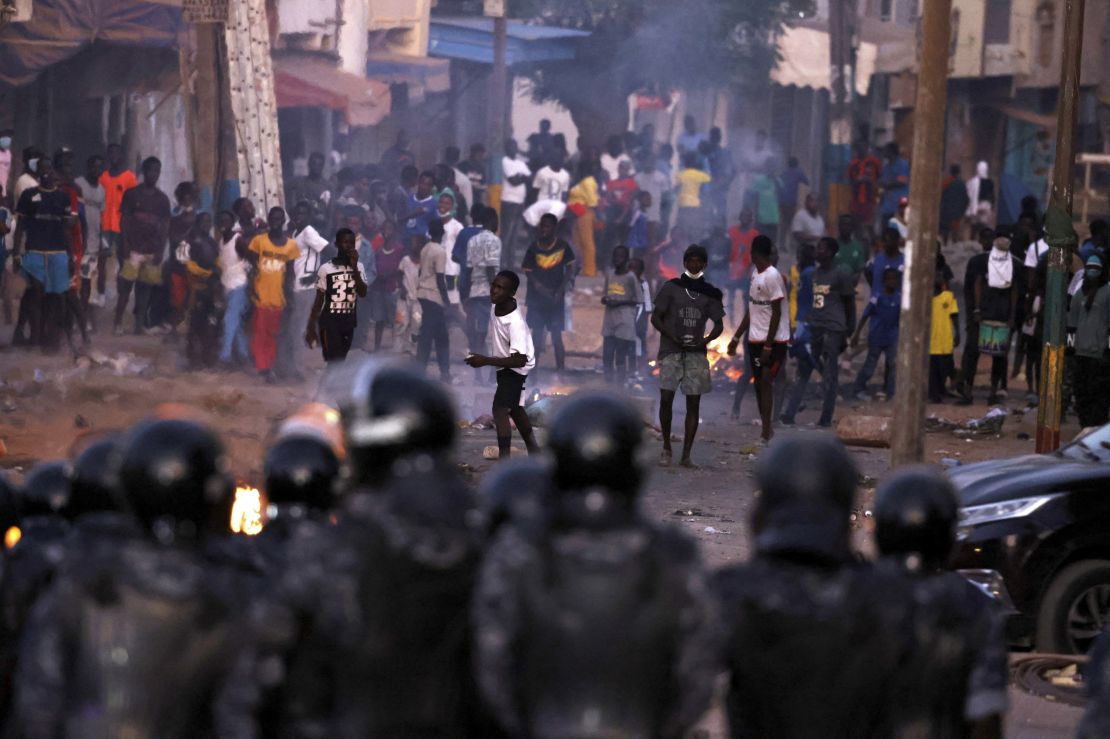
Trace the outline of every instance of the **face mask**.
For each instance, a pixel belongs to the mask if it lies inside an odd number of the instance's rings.
[[[441,218],[447,218],[451,216],[451,212],[450,210],[444,211],[440,210],[439,214]]]
[[[692,273],[688,270],[684,270],[684,274],[692,279],[701,279],[704,275],[704,271],[696,273]]]
[[[12,141],[12,137],[0,137],[0,149],[7,149],[11,147]]]
[[[39,160],[36,158],[28,160],[28,170],[33,173],[37,173]]]

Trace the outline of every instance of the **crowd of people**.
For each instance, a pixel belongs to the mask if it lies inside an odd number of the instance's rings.
[[[330,178],[322,153],[308,157],[305,174],[288,182],[289,212],[274,207],[262,221],[247,198],[213,217],[201,209],[194,183],[177,183],[171,199],[159,189],[161,163],[148,157],[136,177],[126,166],[120,145],[88,158],[83,175],[75,176],[75,154],[63,148],[51,158],[28,146],[13,192],[15,224],[10,253],[29,283],[19,307],[12,343],[57,348],[61,335],[84,342],[110,313],[114,332],[124,333],[128,308],[134,333],[184,333],[188,367],[249,368],[269,382],[303,379],[304,348],[319,345],[327,362],[344,359],[351,348],[379,351],[388,332],[392,349],[411,353],[426,367],[434,352],[441,380],[454,383],[450,326],[462,328],[470,356],[488,354],[492,283],[501,270],[514,270],[527,287],[522,316],[531,334],[533,363],[551,345],[556,373],[567,367],[563,335],[573,320],[569,298],[579,277],[603,276],[602,369],[612,383],[641,378],[649,369],[649,325],[659,334],[655,368],[663,391],[661,425],[668,428],[674,392],[687,395],[687,441],[692,444],[698,399],[712,384],[704,354],[726,327],[739,326],[730,345],[735,354],[746,336],[744,374],[735,388],[734,416],[749,386],[754,387],[765,441],[773,435],[773,420],[793,424],[815,369],[822,378],[819,426],[831,426],[838,397],[889,399],[897,392],[894,371],[908,223],[909,164],[892,142],[879,158],[861,144],[846,173],[852,202],[830,228],[815,189],[799,197],[808,180],[794,157],[776,157],[760,130],[737,163],[717,127],[703,133],[689,115],[674,145],[657,143],[653,127],[610,137],[603,150],[580,141],[574,156],[546,120],[527,140],[527,153],[506,141],[496,198],[487,150],[475,143],[466,160],[451,146],[433,169],[420,170],[403,131],[375,165],[346,165]],[[989,404],[1005,401],[1009,382],[1024,370],[1030,404],[1036,401],[1048,249],[1037,199],[1026,197],[1015,225],[997,224],[999,191],[983,163],[965,184],[954,166],[939,205],[946,239],[970,229],[984,251],[968,260],[961,301],[938,241],[930,341],[929,400],[971,403],[981,353],[992,357]],[[1068,386],[1084,426],[1106,423],[1110,399],[1098,378],[1105,376],[1108,228],[1096,219],[1072,266],[1068,326],[1075,336]],[[842,384],[839,375],[866,342],[866,357],[856,377]],[[735,223],[727,210],[733,183],[742,174],[744,186]],[[884,361],[882,389],[871,396],[867,387]],[[686,263],[692,243],[704,257],[695,272]],[[114,311],[107,304],[115,274]]]
[[[641,415],[613,394],[582,394],[565,402],[552,420],[545,456],[500,465],[475,491],[452,461],[458,428],[448,389],[411,366],[373,359],[359,367],[341,410],[310,406],[280,423],[264,455],[262,495],[240,499],[219,437],[179,406],[164,406],[125,432],[100,432],[77,439],[70,459],[39,463],[18,486],[0,476],[0,518],[7,533],[0,584],[0,698],[6,731],[15,736],[534,736],[685,736],[708,709],[719,675],[728,674],[725,703],[731,736],[1000,736],[1007,705],[1008,664],[1000,608],[990,595],[942,567],[955,541],[958,502],[947,478],[926,468],[901,469],[880,486],[874,502],[876,562],[852,553],[850,521],[858,474],[850,455],[832,436],[778,440],[758,459],[750,561],[710,572],[685,533],[648,520],[638,507],[645,474]],[[511,344],[528,336],[507,303],[513,280],[499,274],[492,287]],[[1094,697],[1080,736],[1102,736],[1107,696]]]

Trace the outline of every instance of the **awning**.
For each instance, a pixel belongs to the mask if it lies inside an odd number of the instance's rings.
[[[831,89],[831,71],[829,35],[826,31],[806,27],[787,27],[778,39],[779,62],[771,74],[772,81],[780,85],[806,87],[817,89]],[[859,45],[856,62],[856,94],[866,95],[875,66],[877,48],[875,44],[864,42]]]
[[[367,59],[367,77],[391,83],[402,83],[422,87],[427,92],[436,93],[450,90],[450,78],[449,61],[444,59],[421,57],[385,52],[371,52]]]
[[[376,126],[390,113],[391,97],[388,83],[375,79],[368,79],[343,71],[328,59],[306,56],[274,57],[275,90],[278,108],[301,107],[321,107],[342,111],[348,124],[354,127]]]
[[[1009,118],[1024,121],[1048,130],[1055,130],[1058,124],[1057,115],[1037,113],[1008,103],[999,102],[995,103],[991,102],[986,104],[997,109]]]
[[[476,17],[433,17],[430,23],[429,54],[440,57],[487,64],[493,63],[494,22],[492,18]],[[575,41],[590,36],[589,32],[550,26],[532,25],[509,19],[507,26],[506,63],[510,66],[514,64],[573,60],[576,55]]]
[[[70,58],[94,41],[115,44],[152,47],[168,47],[176,45],[178,33],[182,26],[180,0],[35,0],[33,14],[29,21],[9,24],[0,29],[0,85],[19,86],[31,82],[46,68]]]

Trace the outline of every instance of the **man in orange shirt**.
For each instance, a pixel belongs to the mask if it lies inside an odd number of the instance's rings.
[[[252,297],[255,307],[251,348],[256,368],[268,384],[275,382],[272,370],[277,352],[277,341],[288,294],[292,292],[294,272],[293,263],[301,254],[296,242],[288,237],[285,230],[286,214],[282,207],[270,208],[267,219],[268,232],[255,236],[250,243],[247,255],[255,267],[251,289]]]
[[[106,288],[106,267],[108,255],[113,252],[119,255],[119,249],[121,225],[121,208],[124,192],[139,185],[136,175],[124,165],[124,153],[120,144],[114,143],[108,145],[106,153],[108,168],[100,174],[99,183],[104,191],[104,203],[101,215],[101,243],[89,247],[99,249],[99,256],[97,262],[97,297],[90,302],[103,307]]]
[[[742,297],[748,293],[752,262],[751,249],[754,239],[761,234],[754,226],[755,215],[751,208],[746,207],[740,212],[738,224],[731,226],[728,233],[731,244],[727,285],[728,289],[728,304],[726,308],[726,314],[731,317],[735,306],[735,294],[739,289]]]
[[[861,142],[856,145],[856,153],[849,165],[847,174],[852,190],[851,214],[855,216],[858,227],[867,234],[871,234],[874,227],[875,208],[882,163],[879,158],[870,153],[866,144]]]

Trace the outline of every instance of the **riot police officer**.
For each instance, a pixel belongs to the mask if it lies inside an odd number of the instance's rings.
[[[889,686],[905,653],[906,601],[903,592],[886,588],[872,568],[855,560],[850,549],[850,513],[858,475],[852,459],[836,439],[809,436],[778,439],[760,456],[755,473],[760,492],[750,519],[755,551],[751,562],[722,570],[717,579],[728,638],[726,654],[730,676],[727,706],[732,736],[879,736],[889,724]]]
[[[322,721],[303,712],[286,715],[289,732],[349,736],[453,737],[470,731],[469,667],[466,656],[468,606],[482,542],[481,518],[475,497],[463,483],[451,458],[457,429],[452,402],[443,388],[424,378],[418,369],[387,363],[371,363],[357,374],[351,402],[343,409],[344,436],[351,479],[333,531],[298,530],[289,542],[289,566],[269,605],[274,611],[264,620],[299,626],[288,632],[289,646],[319,654],[318,673],[304,679],[330,688],[329,711]],[[285,686],[286,693],[299,694],[301,689]]]
[[[955,543],[958,504],[955,491],[945,475],[926,467],[910,467],[897,471],[877,489],[874,511],[876,542],[885,566],[906,577],[912,593],[913,645],[908,659],[900,671],[894,702],[896,730],[901,735],[944,737],[1000,736],[1007,703],[1008,660],[1003,621],[993,600],[956,573],[942,571]]]
[[[13,489],[21,536],[6,554],[3,579],[0,583],[0,674],[5,676],[0,684],[0,708],[5,708],[8,701],[17,658],[18,646],[28,617],[37,600],[53,579],[56,569],[64,558],[66,538],[70,528],[66,517],[70,496],[70,466],[65,460],[52,460],[37,464],[28,474],[21,489]]]
[[[492,537],[504,526],[509,525],[530,530],[539,525],[551,482],[551,466],[534,455],[524,458],[512,459],[499,464],[487,475],[479,489],[479,494],[488,536]]]
[[[640,459],[642,420],[632,407],[608,396],[582,395],[568,401],[553,419],[547,446],[554,459],[554,476],[546,497],[542,524],[535,529],[505,526],[485,558],[474,604],[474,644],[481,693],[507,735],[545,737],[631,736],[678,737],[693,726],[707,707],[716,675],[718,625],[715,605],[694,543],[678,532],[651,524],[639,511],[638,501],[645,469]]]
[[[27,627],[17,675],[17,733],[26,737],[83,736],[153,736],[176,737],[239,734],[220,717],[245,711],[236,704],[249,702],[249,691],[238,692],[244,682],[231,679],[238,649],[246,640],[244,591],[235,573],[208,565],[198,552],[205,539],[227,531],[234,487],[221,444],[211,432],[196,423],[180,420],[156,420],[139,423],[124,440],[118,469],[122,493],[142,532],[108,556],[67,560],[49,591],[43,595]]]

